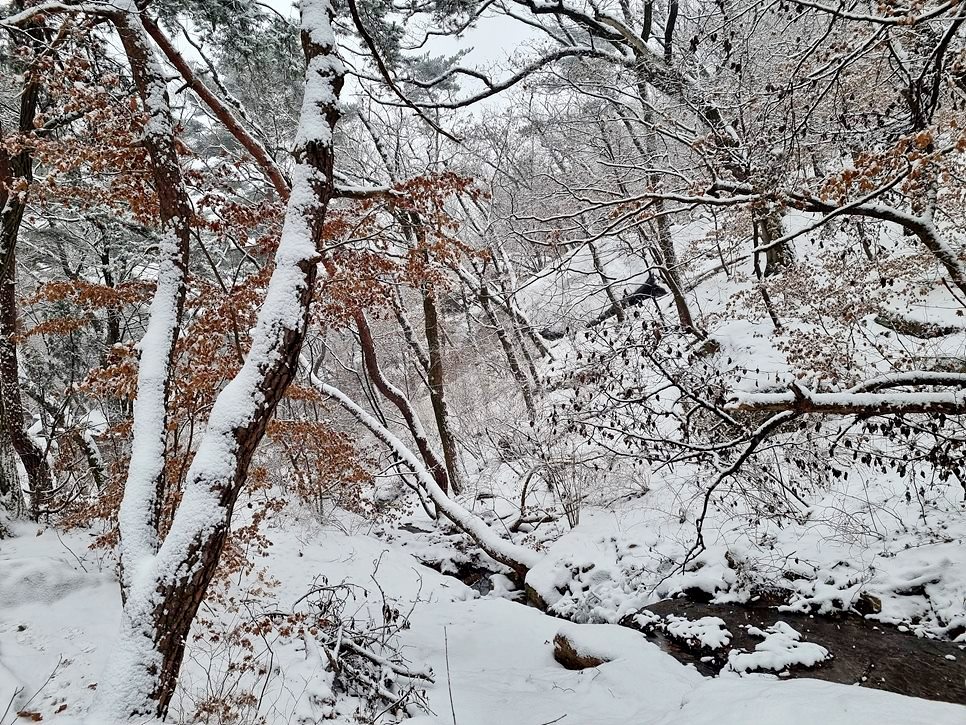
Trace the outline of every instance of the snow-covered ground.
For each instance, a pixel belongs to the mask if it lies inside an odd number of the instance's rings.
[[[429,569],[396,546],[364,533],[346,534],[345,527],[321,526],[289,512],[266,532],[273,543],[251,574],[236,576],[223,592],[224,600],[241,604],[241,612],[288,611],[315,586],[350,582],[358,585],[348,608],[356,618],[381,618],[385,604],[409,617],[409,626],[400,632],[397,646],[412,668],[431,668],[435,681],[426,688],[428,710],[409,721],[418,724],[492,725],[545,725],[556,722],[584,725],[675,725],[767,723],[813,725],[817,721],[855,725],[891,723],[957,725],[966,721],[966,708],[861,688],[804,679],[784,682],[773,676],[726,674],[710,680],[672,658],[635,631],[610,624],[570,624],[494,593],[485,597],[454,579]],[[0,711],[11,704],[1,723],[29,722],[30,712],[61,725],[83,721],[112,648],[121,609],[111,558],[86,550],[89,536],[82,530],[66,535],[21,525],[18,537],[0,542]],[[348,704],[342,713],[320,705],[332,683],[320,659],[301,639],[270,634],[254,650],[267,669],[254,679],[231,672],[247,649],[226,637],[219,647],[209,633],[230,631],[245,615],[226,618],[217,600],[201,612],[209,637],[192,642],[171,719],[187,723],[207,695],[235,693],[257,685],[259,710],[269,723],[310,723],[324,712],[337,721],[355,722]],[[564,669],[553,658],[553,638],[562,630],[582,647],[610,661],[578,672]],[[607,514],[587,517],[586,541],[593,541]],[[580,536],[580,527],[560,544],[558,556]],[[393,722],[388,712],[376,722]]]

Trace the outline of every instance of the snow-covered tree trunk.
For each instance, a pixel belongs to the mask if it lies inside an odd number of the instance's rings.
[[[132,586],[134,569],[157,552],[160,511],[164,499],[167,414],[173,356],[179,332],[186,290],[185,286],[193,211],[180,168],[165,76],[142,25],[138,8],[131,2],[127,10],[111,16],[124,48],[138,92],[148,118],[143,139],[150,158],[161,223],[160,255],[154,296],[151,303],[147,328],[139,346],[137,394],[134,406],[132,453],[119,516],[121,541],[122,597]]]
[[[299,130],[296,141],[293,185],[269,287],[252,334],[252,346],[241,370],[217,397],[204,434],[187,475],[183,496],[170,530],[155,554],[125,562],[129,584],[120,637],[108,674],[99,689],[98,714],[104,718],[165,715],[176,684],[190,627],[215,572],[229,528],[233,508],[246,478],[248,466],[278,402],[297,369],[322,242],[324,214],[333,191],[332,175],[333,161],[332,132],[338,117],[338,99],[344,71],[335,53],[335,41],[331,27],[332,8],[327,0],[302,0],[302,43],[307,65]],[[151,514],[149,507],[129,503],[125,509],[128,531],[147,531]],[[151,496],[149,486],[125,490],[125,498]],[[124,547],[122,557],[147,548],[139,544],[137,548]]]

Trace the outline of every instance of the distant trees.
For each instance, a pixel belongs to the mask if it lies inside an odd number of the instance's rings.
[[[632,466],[712,478],[699,511],[728,494],[757,510],[786,510],[802,484],[829,476],[829,459],[841,455],[908,475],[910,459],[928,467],[944,482],[964,479],[965,470],[943,449],[959,449],[963,408],[962,347],[964,237],[960,233],[963,135],[957,118],[964,103],[962,22],[956,4],[824,6],[810,3],[680,6],[676,3],[505,3],[495,11],[535,29],[530,56],[502,77],[455,64],[435,75],[399,74],[392,79],[426,111],[458,109],[508,91],[519,101],[500,116],[504,139],[470,140],[498,192],[485,231],[503,247],[494,259],[514,259],[523,280],[511,270],[489,271],[515,291],[540,283],[577,284],[565,300],[594,300],[594,306],[547,327],[548,338],[558,338],[569,325],[575,350],[548,376],[554,405],[541,408],[535,442],[519,449],[537,449],[569,437],[594,467]],[[644,323],[614,313],[614,324],[589,329],[651,270],[671,293],[676,326],[661,311],[637,310]],[[749,320],[777,356],[768,367],[718,352],[736,320]],[[767,469],[756,451],[786,442],[794,484]],[[719,279],[727,312],[706,313],[711,282]],[[833,421],[813,436],[806,433],[818,415]],[[925,321],[915,310],[929,310],[942,321]]]

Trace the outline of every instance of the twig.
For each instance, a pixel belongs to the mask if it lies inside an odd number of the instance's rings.
[[[553,723],[556,723],[562,720],[566,717],[568,717],[566,713],[554,719],[540,724],[541,725],[553,725]]]
[[[45,689],[61,666],[63,662],[63,656],[60,655],[57,663],[45,681],[25,703],[20,707],[21,711],[25,710],[36,697]],[[6,710],[4,715],[6,717]],[[12,723],[15,721],[9,721]]]
[[[444,625],[444,647],[446,668],[448,693],[451,710],[453,725],[457,725],[457,720],[456,716],[452,690],[449,658],[448,645],[448,638],[447,629]]]
[[[58,530],[54,529],[59,542],[73,557],[77,561],[78,565],[82,568],[85,573],[89,573],[87,569],[84,565],[82,561],[77,555],[63,540]]]
[[[10,711],[10,709],[14,702],[17,697],[24,691],[25,687],[17,687],[14,691],[2,715],[0,715],[0,722],[2,722]]]

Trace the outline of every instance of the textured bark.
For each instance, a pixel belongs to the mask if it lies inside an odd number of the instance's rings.
[[[456,500],[449,497],[439,488],[434,479],[420,462],[397,437],[371,415],[366,412],[340,390],[319,380],[314,374],[309,379],[317,389],[334,400],[360,422],[378,439],[394,452],[400,460],[412,470],[421,486],[436,504],[439,512],[470,537],[491,557],[513,569],[521,583],[526,577],[527,572],[539,562],[543,555],[503,538],[484,521],[475,514],[463,508]]]
[[[619,322],[625,322],[626,316],[620,303],[620,301],[613,288],[613,279],[606,274],[596,245],[592,241],[588,241],[588,246],[595,269],[604,287],[605,292],[610,302],[610,310],[613,311],[611,316],[616,316]]]
[[[155,688],[148,696],[157,705],[154,713],[131,713],[164,716],[174,693],[184,654],[189,631],[216,571],[229,529],[233,508],[245,482],[251,460],[279,401],[292,379],[296,370],[307,323],[307,313],[316,276],[316,264],[301,265],[305,281],[300,301],[303,307],[305,322],[300,330],[286,330],[279,341],[280,354],[275,363],[266,370],[258,390],[264,397],[258,413],[246,424],[235,428],[234,435],[237,445],[235,461],[231,475],[215,483],[220,493],[218,504],[225,513],[212,529],[197,532],[180,563],[192,574],[183,578],[164,577],[157,590],[158,603],[153,613],[154,642],[162,657]]]
[[[8,438],[4,435],[5,431],[0,431],[0,540],[6,536],[4,520],[22,518],[26,513],[26,504],[23,494],[15,460],[15,452]]]
[[[460,483],[456,440],[450,427],[446,400],[440,326],[435,294],[431,286],[423,289],[423,305],[429,364],[427,372],[428,385],[437,429],[439,435],[450,486],[454,493],[460,493],[462,487]]]
[[[25,428],[26,418],[19,377],[19,362],[16,338],[18,318],[16,277],[17,273],[17,243],[26,206],[27,191],[14,189],[16,185],[29,184],[33,178],[33,160],[28,146],[12,157],[0,146],[0,207],[3,211],[0,221],[0,416],[10,442],[26,471],[30,497],[30,515],[37,519],[43,508],[45,496],[52,488],[52,477],[44,452],[32,439]],[[25,83],[20,99],[18,130],[21,134],[33,133],[41,85],[41,78],[28,68],[25,75]],[[38,28],[27,28],[26,35],[38,44],[43,41]],[[0,139],[4,132],[0,126]]]
[[[355,322],[360,341],[365,368],[373,384],[380,393],[393,404],[402,415],[408,427],[423,461],[439,487],[446,493],[449,489],[449,477],[445,464],[433,450],[424,429],[409,400],[403,393],[385,378],[379,364],[375,343],[365,314],[358,310],[355,314]]]
[[[783,235],[783,228],[782,213],[780,209],[772,209],[763,217],[756,222],[758,235],[761,246],[769,245],[765,253],[765,266],[762,275],[766,277],[779,273],[793,262],[793,254],[789,243],[771,244],[775,240],[780,239]]]
[[[664,201],[659,199],[656,203],[656,221],[658,232],[658,241],[656,246],[661,256],[661,262],[660,273],[672,296],[681,327],[703,338],[704,334],[695,326],[691,312],[684,294],[683,287],[678,267],[678,262],[670,230],[670,223],[664,209]]]
[[[297,146],[294,190],[288,206],[272,277],[253,332],[251,349],[240,371],[219,394],[211,410],[206,430],[187,474],[183,495],[166,538],[153,556],[125,562],[125,568],[138,570],[128,592],[122,619],[122,629],[99,708],[104,717],[164,717],[174,692],[190,628],[217,568],[230,526],[234,506],[245,482],[250,463],[282,395],[296,373],[324,239],[324,217],[334,190],[332,132],[338,118],[338,100],[344,72],[336,56],[331,33],[331,8],[327,2],[307,0],[302,3],[303,24],[302,43],[307,63],[305,96]],[[133,508],[130,515],[150,516],[143,508]],[[143,521],[134,523],[132,531],[146,528]],[[123,685],[115,695],[111,685]]]

